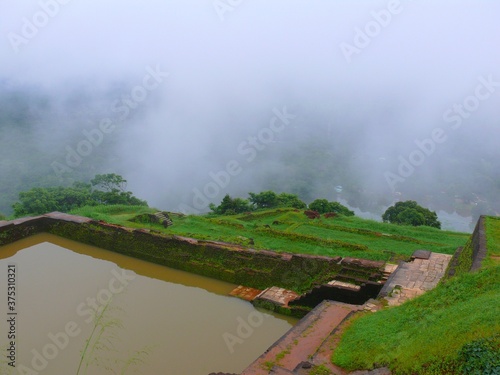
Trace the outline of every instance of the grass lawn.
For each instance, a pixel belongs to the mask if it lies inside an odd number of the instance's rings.
[[[396,374],[500,374],[500,265],[490,260],[496,257],[500,248],[500,219],[487,217],[487,241],[489,261],[484,262],[483,269],[474,273],[462,273],[458,276],[447,280],[422,296],[397,307],[385,309],[375,314],[370,313],[357,317],[345,331],[332,359],[334,363],[349,370],[364,369],[387,366]]]
[[[280,252],[286,252],[333,256],[347,256],[375,260],[396,260],[409,257],[417,249],[427,249],[432,251],[451,254],[467,240],[469,234],[439,230],[434,228],[401,226],[353,217],[343,217],[310,219],[301,211],[290,209],[277,209],[230,216],[198,215],[172,216],[174,225],[166,229],[157,224],[134,223],[130,221],[134,216],[147,212],[154,213],[155,209],[144,207],[110,206],[98,206],[94,207],[85,207],[74,210],[70,213],[131,227],[145,227],[167,233],[208,240],[222,241],[243,244],[258,249],[268,249]],[[249,245],[251,238],[254,244]]]
[[[493,266],[472,274],[465,274],[451,280],[418,298],[399,306],[357,318],[345,332],[340,343],[333,356],[334,363],[349,370],[366,369],[388,365],[397,374],[458,374],[462,363],[459,354],[466,343],[483,338],[492,338],[497,351],[500,349],[500,266]]]
[[[500,217],[486,217],[486,230],[487,240],[488,256],[489,264],[493,265],[496,264],[500,264]]]

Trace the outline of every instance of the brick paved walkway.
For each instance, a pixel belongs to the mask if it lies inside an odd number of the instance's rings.
[[[293,374],[296,374],[295,369],[301,363],[310,360],[324,341],[337,326],[352,313],[361,309],[361,307],[332,301],[324,301],[274,344],[262,355],[251,364],[248,368],[243,371],[241,375]],[[329,358],[326,359],[330,362]]]
[[[447,267],[453,255],[434,253],[428,253],[428,259],[416,258],[410,262],[402,262],[391,276],[381,292],[381,295],[384,295],[390,306],[394,306],[402,304],[407,300],[418,296],[435,287],[444,275]]]

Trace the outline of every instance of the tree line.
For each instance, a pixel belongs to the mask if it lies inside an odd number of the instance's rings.
[[[13,204],[14,217],[38,215],[53,211],[68,212],[76,208],[84,206],[115,205],[148,206],[147,202],[134,196],[132,192],[126,190],[127,182],[122,176],[110,172],[110,174],[97,174],[89,183],[81,182],[75,182],[71,187],[38,187],[19,193],[19,201]],[[330,213],[346,216],[355,216],[354,212],[347,207],[337,202],[324,199],[316,199],[309,204],[304,203],[297,195],[284,192],[279,193],[270,190],[257,193],[250,192],[248,199],[238,197],[234,198],[226,194],[219,205],[210,204],[211,213],[217,215],[231,215],[265,209],[284,208],[307,209],[321,214]],[[421,206],[414,201],[397,202],[386,210],[382,216],[382,221],[396,224],[418,226],[423,225],[438,228],[442,227],[435,212]],[[0,213],[0,220],[5,219]]]
[[[249,199],[237,198],[233,198],[229,195],[225,196],[219,205],[212,204],[209,206],[213,214],[222,215],[231,215],[263,209],[284,208],[307,209],[318,212],[320,214],[333,213],[345,216],[354,216],[355,213],[345,206],[337,202],[324,199],[316,199],[308,205],[304,202],[296,195],[288,193],[282,193],[278,194],[272,191],[266,191],[259,193],[248,192]],[[436,212],[430,210],[419,205],[414,201],[406,201],[404,202],[398,202],[386,210],[382,216],[383,221],[396,224],[418,226],[424,225],[441,229],[441,224],[438,219]]]
[[[219,205],[212,204],[209,206],[214,214],[223,215],[230,215],[264,209],[283,208],[308,209],[316,211],[321,214],[329,212],[333,212],[347,216],[353,216],[354,212],[337,202],[329,202],[325,199],[317,199],[308,205],[300,199],[297,195],[283,192],[279,194],[269,190],[258,193],[249,192],[249,199],[237,198],[233,198],[228,195],[224,197]]]
[[[13,204],[14,216],[18,217],[32,215],[38,215],[53,211],[68,212],[76,208],[84,206],[111,205],[121,204],[124,205],[134,205],[147,206],[147,202],[136,197],[130,191],[126,191],[127,182],[122,176],[113,173],[109,174],[98,174],[89,183],[79,182],[75,182],[71,187],[48,187],[46,188],[38,187],[19,193],[19,201]]]

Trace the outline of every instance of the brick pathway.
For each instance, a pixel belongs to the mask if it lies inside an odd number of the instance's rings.
[[[391,276],[381,292],[381,295],[384,295],[390,306],[400,305],[409,299],[416,297],[435,287],[444,275],[447,267],[453,255],[428,252],[427,255],[418,254],[419,257],[410,262],[402,262]]]
[[[324,301],[305,317],[262,355],[243,371],[241,375],[293,374],[300,363],[310,360],[333,330],[352,313],[362,307],[330,301]]]

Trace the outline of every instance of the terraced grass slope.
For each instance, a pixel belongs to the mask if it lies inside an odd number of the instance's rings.
[[[461,272],[457,276],[443,282],[433,290],[400,306],[359,317],[346,329],[332,359],[334,363],[349,370],[364,369],[387,366],[396,374],[500,374],[500,264],[496,261],[500,247],[500,218],[487,217],[486,222],[488,257],[483,263],[482,269],[473,273]]]
[[[141,227],[193,238],[237,243],[257,249],[266,249],[282,252],[300,253],[318,255],[352,257],[374,260],[395,260],[408,258],[416,249],[426,249],[437,252],[452,254],[458,246],[462,246],[467,240],[469,234],[447,231],[442,231],[434,228],[398,226],[354,217],[341,217],[309,219],[302,210],[282,209],[267,210],[238,215],[226,216],[171,215],[174,223],[172,227],[164,228],[160,225],[146,222],[138,223],[129,220],[142,213],[152,213],[157,210],[143,207],[115,206],[98,206],[96,207],[83,207],[70,213],[136,228]]]

